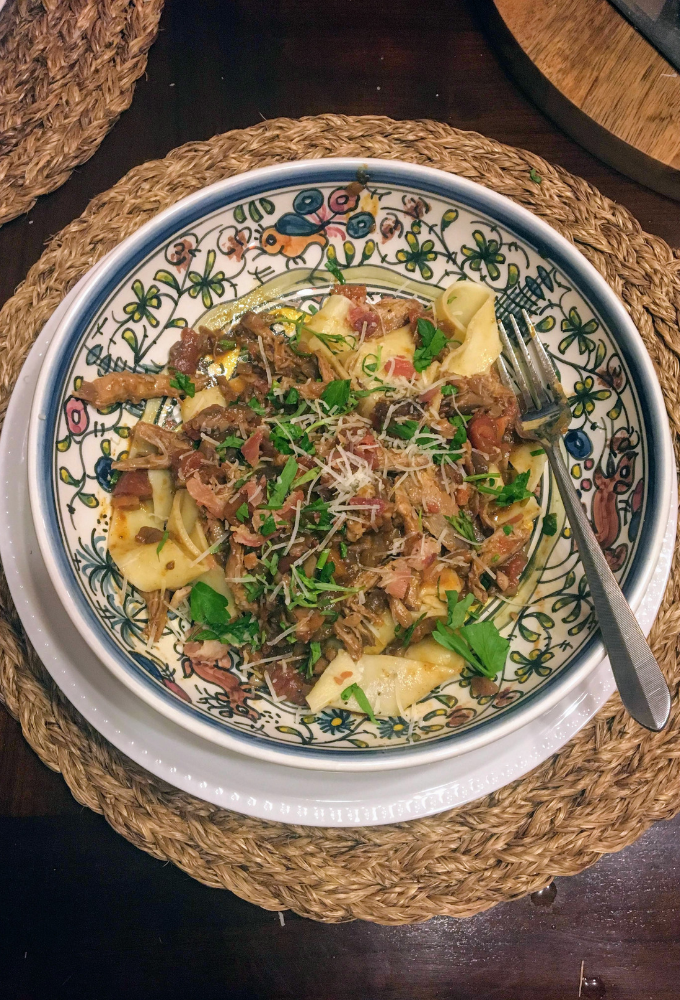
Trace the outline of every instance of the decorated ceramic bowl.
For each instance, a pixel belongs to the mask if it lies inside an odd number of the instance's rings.
[[[571,474],[609,562],[633,608],[638,605],[653,573],[668,519],[673,459],[661,392],[640,337],[617,297],[577,250],[531,213],[481,186],[434,169],[398,162],[331,159],[287,164],[254,171],[206,188],[162,213],[114,250],[78,294],[56,333],[42,369],[32,409],[29,476],[34,518],[44,559],[68,615],[100,659],[141,698],[189,730],[242,753],[293,766],[333,770],[381,769],[417,765],[465,752],[504,736],[547,710],[592,670],[603,654],[587,583],[550,474],[545,472],[540,495],[543,514],[556,514],[557,532],[542,533],[539,518],[518,594],[510,600],[494,599],[483,611],[511,641],[511,652],[494,694],[480,692],[466,671],[428,695],[411,716],[369,719],[340,708],[314,713],[275,699],[265,685],[242,697],[238,655],[220,684],[195,672],[182,654],[183,619],[170,615],[161,643],[149,647],[143,635],[147,612],[143,598],[126,584],[107,550],[113,460],[122,451],[143,407],[120,403],[100,414],[73,396],[82,382],[113,371],[159,372],[181,327],[217,324],[231,316],[234,302],[249,293],[249,305],[284,299],[317,301],[330,290],[329,260],[341,263],[347,280],[367,285],[370,292],[433,300],[451,281],[472,279],[493,288],[500,323],[527,309],[549,350],[571,403],[572,424],[564,439]],[[360,177],[362,192],[349,197],[345,188]]]

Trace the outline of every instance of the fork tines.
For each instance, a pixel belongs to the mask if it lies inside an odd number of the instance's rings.
[[[500,376],[505,385],[520,396],[525,410],[540,409],[563,397],[563,392],[548,355],[536,332],[527,311],[522,308],[522,316],[528,336],[528,345],[515,316],[511,315],[510,320],[517,348],[513,347],[510,337],[502,323],[498,323],[500,336],[505,355],[500,356],[497,363]]]

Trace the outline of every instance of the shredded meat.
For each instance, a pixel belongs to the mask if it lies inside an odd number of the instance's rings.
[[[199,360],[203,354],[213,350],[216,337],[216,335],[203,326],[198,332],[189,327],[182,329],[181,339],[170,348],[168,366],[186,375],[193,375],[196,371]]]
[[[167,396],[176,398],[179,391],[170,385],[171,373],[141,374],[129,372],[116,372],[98,378],[91,382],[84,381],[79,389],[73,395],[93,405],[100,410],[121,402],[140,403],[149,399]]]
[[[163,540],[164,532],[160,529],[148,526],[143,526],[137,533],[134,540],[143,545],[154,544],[158,545]]]
[[[224,434],[230,428],[236,426],[233,411],[218,404],[213,404],[198,412],[195,416],[183,424],[184,433],[193,440],[200,440],[203,433],[217,437]]]
[[[167,619],[168,601],[170,596],[169,591],[164,591],[159,590],[150,592],[141,592],[141,595],[145,601],[147,607],[148,617],[148,621],[143,634],[146,639],[149,643],[156,643],[161,637],[163,633]]]
[[[143,469],[167,469],[172,467],[174,462],[182,455],[191,450],[191,445],[187,438],[181,433],[171,431],[154,424],[139,421],[135,426],[131,445],[150,444],[159,450],[154,453],[143,454],[112,463],[112,468],[127,471]]]
[[[306,682],[302,675],[293,664],[276,662],[268,665],[268,674],[273,688],[277,696],[296,705],[306,705],[306,695],[311,691],[312,685]]]

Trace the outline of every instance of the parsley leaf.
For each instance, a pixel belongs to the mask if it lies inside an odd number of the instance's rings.
[[[270,514],[261,525],[259,532],[265,538],[270,536],[277,530],[277,526],[274,517]]]
[[[339,546],[340,554],[342,559],[346,559],[348,554],[348,547],[344,541],[340,541]]]
[[[309,655],[304,667],[305,676],[310,680],[312,679],[314,666],[321,656],[321,646],[319,642],[311,642]]]
[[[458,515],[450,516],[446,516],[446,519],[451,525],[457,533],[470,542],[475,545],[481,544],[477,538],[474,529],[474,523],[467,511],[461,510]]]
[[[231,618],[225,597],[204,582],[198,581],[192,587],[190,599],[191,616],[193,621],[217,626],[228,624]]]
[[[207,627],[194,636],[195,640],[216,639],[230,645],[240,646],[247,642],[259,648],[259,623],[249,611],[232,620],[228,607],[227,598],[199,580],[192,588],[190,602],[192,620]]]
[[[162,539],[160,541],[156,549],[157,554],[160,558],[160,553],[168,539],[169,535],[168,529],[166,528],[163,533]]]
[[[216,444],[216,449],[218,453],[224,452],[229,448],[233,448],[240,449],[245,442],[243,439],[235,435],[229,435],[222,441]]]
[[[456,415],[453,417],[449,418],[449,422],[456,428],[456,432],[454,436],[449,442],[452,449],[457,448],[461,448],[465,443],[467,439],[467,434],[466,423],[462,416]]]
[[[368,716],[372,723],[377,724],[377,720],[369,701],[364,691],[357,683],[353,683],[341,692],[341,700],[347,702],[353,695],[361,711]]]
[[[500,507],[507,506],[513,503],[532,497],[532,493],[526,489],[530,474],[528,470],[520,474],[510,483],[504,485],[500,490],[496,491],[495,504]]]
[[[293,457],[289,457],[282,471],[275,484],[270,488],[269,503],[265,509],[276,510],[281,508],[298,471],[298,463]]]
[[[336,411],[341,411],[347,408],[350,401],[350,379],[345,380],[335,380],[330,382],[324,390],[320,397],[327,407],[329,412]]]
[[[511,535],[513,532],[513,528],[512,526],[508,524],[504,524],[502,529],[504,534],[507,536]]]
[[[387,430],[392,436],[400,438],[404,440],[411,440],[416,432],[419,425],[418,421],[407,419],[399,423],[391,423]]]
[[[256,601],[264,593],[265,587],[263,582],[256,580],[252,582],[248,581],[244,581],[243,584],[247,597],[248,601]]]
[[[262,404],[255,398],[252,398],[248,404],[251,409],[256,413],[261,416],[265,415],[266,411]]]
[[[422,346],[415,349],[413,364],[416,372],[421,372],[429,366],[447,345],[448,341],[446,336],[442,330],[436,328],[432,322],[420,317],[417,322],[417,328]]]
[[[173,378],[170,381],[170,386],[192,398],[195,396],[196,388],[194,383],[189,376],[178,371],[174,370]]]
[[[542,179],[541,175],[537,172],[535,168],[532,167],[529,173],[529,176],[532,181],[537,184],[542,184]]]
[[[249,516],[249,509],[248,505],[245,501],[236,511],[235,514],[240,523],[245,523]]]
[[[339,284],[345,284],[345,278],[336,261],[331,258],[328,258],[325,263],[326,268],[333,276]]]
[[[456,395],[459,391],[457,387],[452,385],[446,384],[441,388],[441,392],[444,397]]]
[[[493,677],[503,670],[510,644],[509,640],[501,636],[494,624],[490,620],[467,625],[460,629],[460,633],[482,663],[488,676]]]
[[[545,535],[552,536],[557,533],[557,517],[555,513],[549,513],[543,519],[542,526],[542,530]]]
[[[509,640],[502,637],[493,623],[489,621],[474,622],[469,625],[463,623],[475,598],[470,593],[463,602],[458,602],[458,593],[454,591],[447,591],[448,619],[446,625],[439,621],[432,637],[442,646],[459,654],[480,674],[492,678],[503,669],[510,644]]]
[[[307,433],[299,425],[288,422],[278,422],[271,431],[270,438],[273,445],[281,454],[292,455],[294,451],[290,444],[294,444],[297,448],[309,454],[315,454],[315,449]]]

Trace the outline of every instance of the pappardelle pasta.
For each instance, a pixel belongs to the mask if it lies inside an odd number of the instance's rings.
[[[226,329],[186,328],[170,351],[166,370],[157,374],[113,373],[82,385],[77,395],[100,410],[118,401],[146,402],[144,414],[133,430],[129,451],[117,457],[108,548],[127,582],[143,594],[148,610],[147,642],[157,643],[172,612],[187,622],[182,651],[190,661],[228,669],[235,648],[252,682],[266,683],[275,696],[317,711],[341,706],[369,717],[400,715],[466,666],[491,695],[509,644],[479,612],[492,594],[515,594],[539,507],[534,495],[546,461],[542,450],[516,437],[517,403],[493,367],[501,351],[492,291],[472,281],[460,281],[445,289],[431,306],[411,298],[369,295],[364,285],[336,284],[316,312],[306,303],[273,304],[263,312],[246,312]]]

